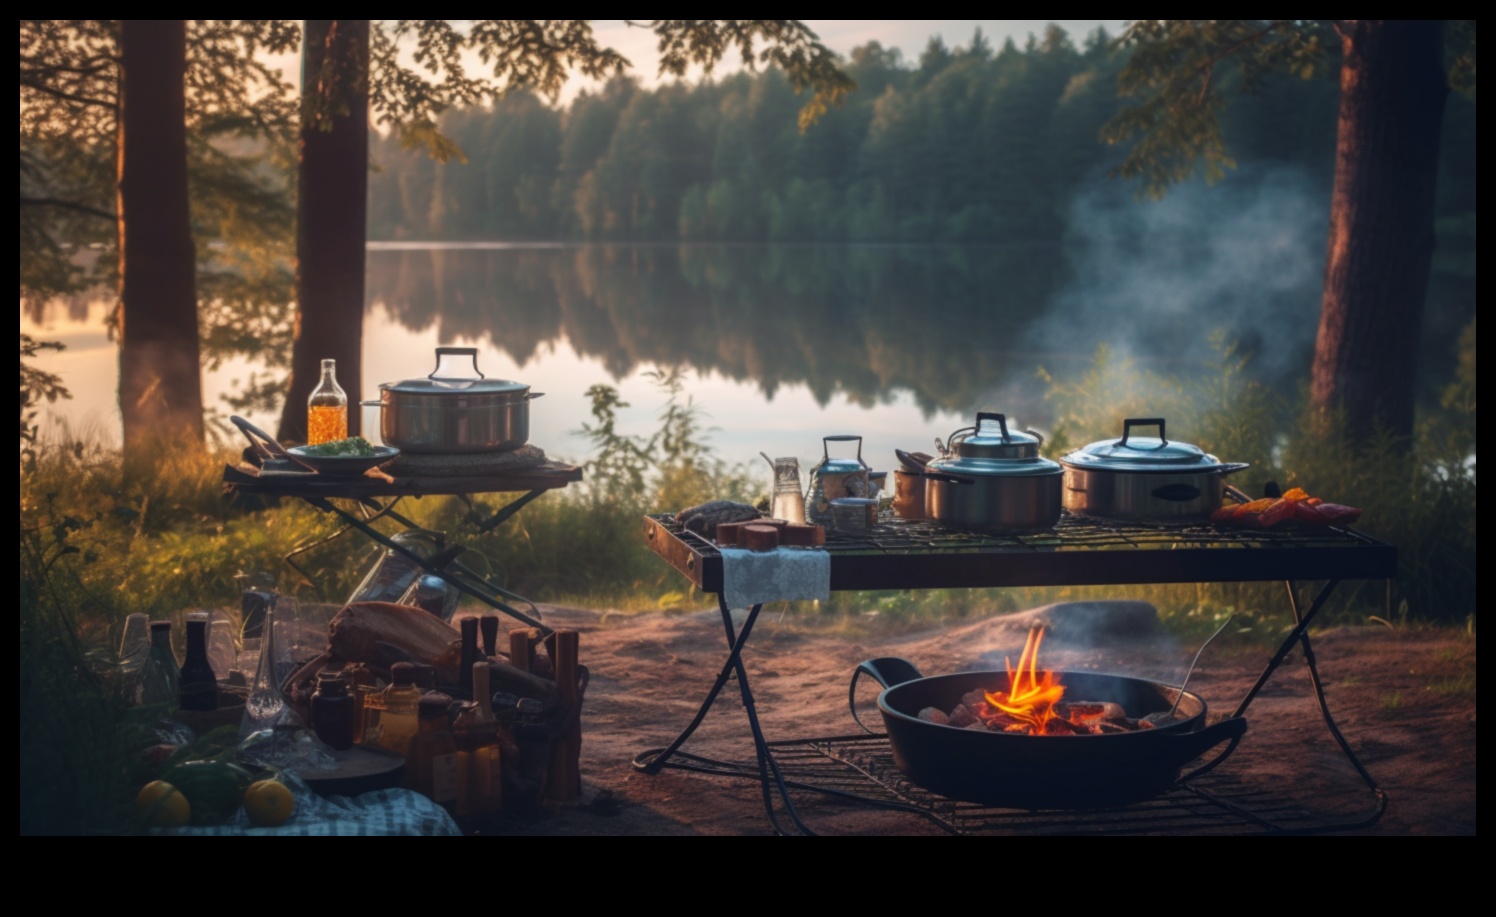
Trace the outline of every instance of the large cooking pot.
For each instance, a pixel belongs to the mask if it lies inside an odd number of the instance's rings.
[[[939,795],[995,807],[1029,809],[1102,807],[1128,804],[1161,795],[1179,782],[1207,771],[1231,753],[1246,730],[1246,719],[1237,716],[1205,727],[1206,703],[1197,694],[1182,692],[1173,724],[1135,732],[1097,735],[1032,735],[953,727],[920,719],[918,713],[927,706],[949,712],[972,690],[1007,691],[1010,683],[1006,672],[984,671],[922,677],[913,664],[901,658],[885,657],[862,662],[854,672],[849,695],[853,717],[862,725],[856,709],[857,679],[866,673],[885,688],[876,699],[898,768],[914,783]],[[1178,688],[1134,678],[1093,673],[1055,672],[1069,699],[1119,702],[1133,718],[1170,710],[1180,693]],[[1181,777],[1182,767],[1222,742],[1231,743],[1210,761]]]
[[[1191,444],[1167,440],[1164,418],[1126,418],[1121,439],[1094,442],[1061,458],[1064,475],[1063,505],[1071,512],[1092,516],[1145,520],[1173,520],[1204,519],[1221,507],[1225,475],[1251,467],[1244,463],[1227,464]],[[1158,437],[1132,436],[1133,427],[1158,427]]]
[[[477,347],[436,347],[437,368],[425,378],[380,384],[380,400],[362,402],[382,409],[380,429],[384,443],[415,454],[451,454],[505,452],[520,448],[529,440],[529,402],[543,393],[532,393],[528,385],[506,380],[487,379],[477,368]]]
[[[943,456],[928,463],[925,469],[925,516],[943,525],[963,530],[1008,534],[1040,531],[1054,527],[1062,511],[1063,467],[1038,455],[1042,438],[1036,433],[1009,431],[1003,413],[978,412],[975,425],[955,431],[943,447]]]

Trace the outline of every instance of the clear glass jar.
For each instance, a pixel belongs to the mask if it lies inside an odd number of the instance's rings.
[[[321,363],[321,379],[308,398],[307,444],[314,445],[348,438],[348,397],[336,380],[335,359],[323,359]]]

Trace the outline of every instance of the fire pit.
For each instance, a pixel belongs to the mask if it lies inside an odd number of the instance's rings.
[[[1246,730],[1246,720],[1239,715],[1205,727],[1207,705],[1200,696],[1158,683],[1120,676],[1042,670],[1037,665],[1038,632],[1031,634],[1018,665],[1003,672],[980,671],[925,678],[905,659],[883,658],[864,661],[855,670],[848,696],[854,718],[861,724],[855,705],[858,678],[865,673],[885,687],[877,702],[898,768],[916,784],[947,797],[992,806],[1029,809],[1117,806],[1161,795],[1181,780],[1181,767],[1223,742],[1230,742],[1222,752],[1189,776],[1215,766],[1233,750]]]

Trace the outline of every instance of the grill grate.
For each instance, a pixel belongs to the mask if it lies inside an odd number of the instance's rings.
[[[1374,824],[1386,802],[1380,794],[1366,794],[1367,810],[1357,814],[1316,810],[1312,800],[1294,799],[1282,788],[1262,786],[1238,775],[1213,772],[1154,799],[1123,807],[1103,809],[1034,811],[992,808],[942,797],[910,783],[897,768],[885,737],[847,736],[768,742],[790,788],[856,804],[896,810],[938,825],[950,834],[968,836],[1117,835],[1212,835],[1317,834]],[[757,765],[722,761],[679,752],[664,767],[759,781]]]
[[[834,554],[884,554],[986,552],[1011,553],[1150,548],[1343,548],[1350,544],[1377,545],[1381,543],[1353,530],[1332,528],[1319,531],[1298,529],[1266,530],[1237,529],[1196,522],[1118,522],[1064,514],[1052,531],[1025,535],[1008,535],[959,532],[930,521],[903,520],[886,509],[880,513],[877,524],[864,533],[849,533],[827,528],[825,549]],[[716,543],[676,524],[671,514],[651,514],[651,518],[702,555],[711,556],[718,554]]]

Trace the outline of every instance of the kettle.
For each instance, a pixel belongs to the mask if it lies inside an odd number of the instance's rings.
[[[869,473],[871,469],[861,456],[862,437],[857,435],[834,435],[823,437],[823,459],[812,467],[806,498],[806,514],[811,522],[824,525],[832,522],[831,500],[844,497],[870,497]],[[857,442],[856,459],[830,457],[829,452],[831,442]]]

